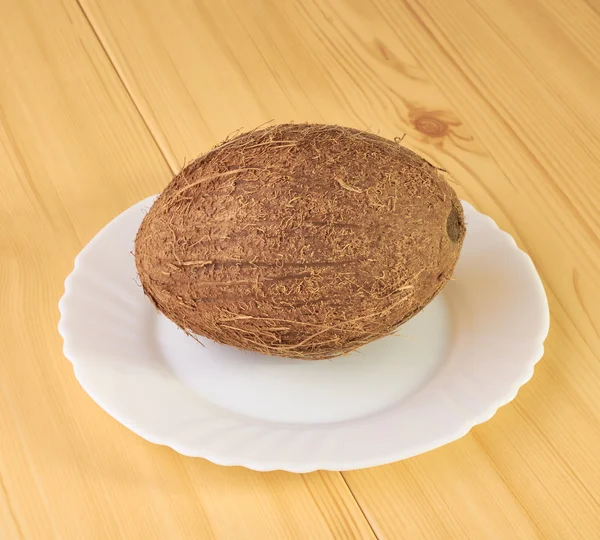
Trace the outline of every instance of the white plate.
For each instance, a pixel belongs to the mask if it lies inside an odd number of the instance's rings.
[[[302,473],[318,469],[345,470],[384,464],[419,454],[462,437],[475,425],[488,420],[500,406],[512,400],[520,387],[531,378],[535,363],[541,358],[549,324],[549,311],[543,287],[530,258],[491,220],[464,202],[468,232],[454,278],[432,304],[399,329],[398,335],[379,340],[350,355],[329,361],[306,361],[269,357],[224,346],[203,339],[203,347],[155,310],[138,285],[132,252],[134,236],[153,197],[138,203],[109,223],[79,254],[59,305],[61,313],[59,330],[64,340],[64,354],[73,364],[77,379],[90,396],[114,418],[147,440],[169,446],[182,454],[206,458],[218,464],[239,465],[258,470],[282,469]]]

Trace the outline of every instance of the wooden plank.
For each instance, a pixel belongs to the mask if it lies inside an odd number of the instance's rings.
[[[172,173],[76,1],[36,1],[3,2],[0,24],[0,222],[0,295],[2,299],[0,359],[0,538],[55,539],[249,538],[371,538],[371,531],[339,473],[323,473],[301,476],[283,473],[261,474],[183,457],[168,449],[147,443],[118,424],[96,406],[77,384],[68,361],[63,357],[57,329],[58,315],[57,303],[77,251],[112,217],[143,197],[160,190]]]
[[[600,263],[597,214],[599,166],[600,110],[597,96],[599,20],[591,4],[556,0],[512,2],[410,0],[281,2],[203,1],[177,0],[169,4],[124,1],[109,7],[95,0],[82,0],[84,9],[161,147],[176,166],[239,127],[252,127],[266,120],[327,121],[365,128],[371,126],[388,136],[408,134],[404,142],[431,157],[455,176],[460,194],[494,217],[533,257],[549,290],[553,321],[545,358],[515,402],[464,439],[444,449],[398,464],[344,475],[379,537],[591,538],[600,527],[600,458],[595,450],[600,442],[598,380],[600,286],[595,278]]]
[[[491,537],[590,538],[600,530],[600,461],[595,450],[599,441],[597,384],[599,380],[597,310],[600,293],[596,278],[598,260],[597,184],[592,180],[600,174],[596,149],[600,138],[600,101],[589,81],[600,82],[597,58],[572,28],[585,27],[591,35],[600,36],[600,19],[582,3],[569,4],[569,8],[586,15],[569,19],[570,27],[562,24],[568,7],[562,2],[482,2],[427,2],[381,3],[381,15],[396,28],[402,47],[412,53],[474,135],[506,175],[511,187],[494,184],[489,191],[504,193],[494,199],[515,228],[542,273],[550,293],[553,324],[546,355],[535,376],[516,401],[466,439],[437,453],[449,483],[442,482],[432,454],[386,469],[353,473],[347,477],[358,499],[373,523],[386,519],[389,533],[404,522],[394,518],[394,506],[369,507],[370,497],[388,483],[381,476],[394,470],[403,486],[416,468],[423,483],[409,493],[422,497],[427,480],[434,486],[428,498],[442,505],[443,527],[437,531],[440,537],[456,534]],[[490,501],[490,483],[475,482],[451,461],[442,461],[449,453],[463,451],[474,472],[485,467],[476,449],[483,449],[499,477],[536,529],[525,528],[505,504],[481,504],[476,501]],[[435,523],[432,516],[422,522]],[[479,511],[471,515],[474,503]],[[497,521],[505,518],[504,527]]]

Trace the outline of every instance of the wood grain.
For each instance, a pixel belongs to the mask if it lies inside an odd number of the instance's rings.
[[[305,2],[177,0],[163,2],[80,0],[82,2],[10,3],[0,26],[0,162],[4,173],[0,183],[1,268],[2,320],[8,338],[0,342],[0,403],[0,429],[0,538],[370,538],[596,538],[600,532],[600,327],[600,221],[597,209],[600,202],[600,8],[586,0],[455,0],[314,0]],[[161,187],[173,171],[238,128],[251,128],[270,120],[321,121],[373,129],[391,137],[407,134],[404,142],[453,173],[459,194],[496,219],[532,256],[548,289],[552,313],[552,327],[543,361],[515,401],[457,443],[404,462],[352,473],[297,476],[222,468],[145,443],[105,416],[79,389],[61,355],[55,306],[73,258],[84,242],[118,211]]]
[[[3,2],[0,24],[0,198],[0,281],[2,337],[0,347],[0,539],[65,539],[264,538],[372,538],[371,530],[339,473],[322,473],[300,476],[284,473],[263,474],[241,469],[219,467],[203,460],[185,458],[166,448],[153,446],[126,430],[100,410],[79,387],[60,349],[57,303],[77,251],[112,217],[141,198],[159,190],[172,173],[80,8],[75,2],[14,2]]]
[[[596,173],[600,106],[593,86],[600,81],[593,37],[599,20],[584,3],[542,2],[453,3],[445,8],[440,2],[352,2],[262,3],[248,7],[240,2],[219,4],[177,2],[170,24],[163,23],[167,14],[154,5],[125,2],[110,11],[89,0],[85,8],[132,92],[159,116],[160,138],[168,139],[176,158],[196,153],[194,138],[180,132],[201,109],[223,109],[231,99],[248,103],[249,87],[262,89],[249,98],[257,111],[250,121],[298,119],[323,120],[362,127],[375,126],[388,136],[408,132],[405,142],[442,164],[460,182],[459,192],[493,217],[531,253],[549,289],[554,321],[545,359],[515,404],[450,448],[402,464],[344,475],[378,534],[391,537],[440,536],[554,537],[589,536],[599,525],[597,508],[600,465],[594,448],[598,443],[598,402],[592,381],[598,381],[596,311],[600,295],[593,279],[597,263],[597,185],[590,181],[589,172]],[[163,113],[149,64],[160,54],[167,54],[181,75],[169,90],[175,95],[194,96],[189,108]],[[233,96],[223,97],[202,86],[203,71],[186,70],[186,64],[202,65],[206,43],[216,63],[229,65],[228,51],[240,52],[235,77],[225,76]],[[411,467],[416,467],[414,486],[433,485],[427,497],[445,505],[411,509],[412,530],[398,516],[398,494]],[[484,485],[464,474],[460,460],[472,463],[473,470],[488,471]],[[207,124],[217,139],[238,126],[218,120]],[[200,27],[204,38],[191,46],[182,36],[190,36]],[[144,67],[132,62],[150,49]],[[439,529],[430,529],[432,512],[438,515]],[[180,22],[176,32],[170,25],[174,16]],[[273,96],[273,102],[260,102],[263,95]],[[442,482],[434,464],[445,471]],[[464,490],[467,500],[455,496]]]

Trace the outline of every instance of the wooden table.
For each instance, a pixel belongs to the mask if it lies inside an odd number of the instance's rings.
[[[597,0],[315,0],[0,0],[0,323],[0,539],[16,539],[366,539],[600,539],[600,6]],[[140,199],[159,191],[182,165],[238,128],[251,128],[271,119],[336,123],[375,130],[388,137],[406,135],[404,142],[451,172],[458,183],[459,194],[496,219],[534,259],[547,287],[553,324],[544,358],[516,400],[461,440],[433,452],[392,465],[347,473],[259,473],[188,458],[140,439],[108,416],[82,391],[60,349],[57,303],[77,252],[112,217]]]

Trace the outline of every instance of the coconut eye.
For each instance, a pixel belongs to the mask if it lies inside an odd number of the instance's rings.
[[[463,229],[462,219],[460,214],[458,210],[454,204],[449,214],[447,219],[446,226],[447,234],[452,242],[457,243],[460,239]]]

